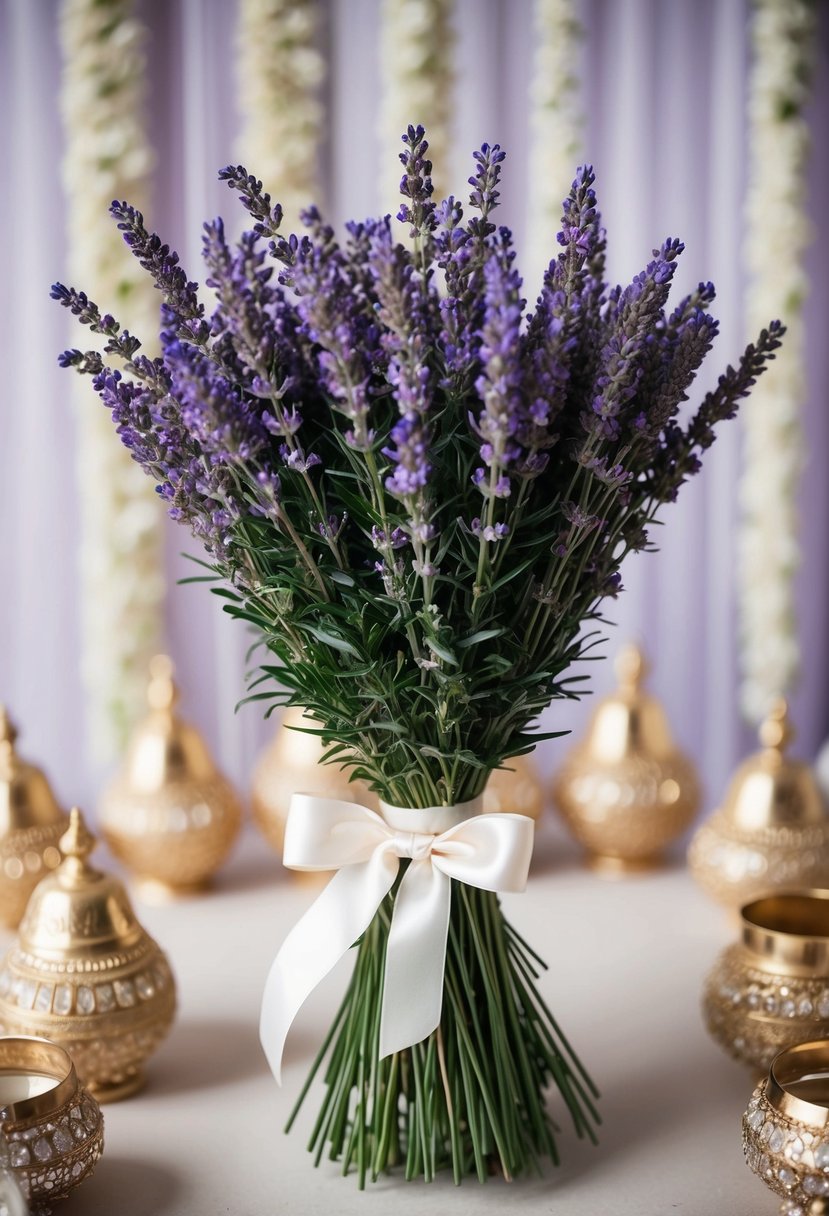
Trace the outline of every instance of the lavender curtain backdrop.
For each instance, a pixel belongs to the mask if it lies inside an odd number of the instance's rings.
[[[54,359],[69,337],[67,318],[48,298],[49,283],[65,274],[65,243],[59,167],[63,149],[58,104],[60,71],[55,0],[0,0],[0,165],[0,241],[5,285],[0,295],[0,537],[0,695],[25,729],[26,750],[48,766],[61,798],[93,806],[103,776],[85,761],[77,629],[77,521],[72,418],[66,377]],[[745,178],[746,3],[742,0],[584,0],[586,155],[596,165],[600,200],[609,234],[611,275],[633,276],[665,235],[680,235],[686,243],[678,292],[707,277],[717,282],[721,336],[702,387],[742,348],[741,212]],[[665,701],[677,734],[701,765],[710,805],[718,798],[731,768],[752,743],[738,717],[734,586],[739,427],[724,428],[703,473],[668,512],[659,555],[629,561],[608,652],[629,636],[644,639],[654,664],[652,687]],[[151,31],[152,135],[158,158],[152,222],[179,251],[196,278],[201,220],[233,206],[215,171],[235,157],[234,4],[228,0],[147,0],[142,9]],[[531,0],[459,0],[456,116],[452,180],[462,194],[470,151],[483,140],[500,141],[509,153],[501,216],[526,248],[528,93],[532,47]],[[805,415],[811,458],[801,481],[804,561],[799,581],[799,620],[805,658],[794,710],[801,753],[811,757],[829,730],[829,482],[828,342],[829,309],[826,243],[814,243],[808,321],[810,391]],[[167,642],[178,665],[186,710],[206,733],[226,769],[245,787],[253,759],[272,729],[253,704],[234,715],[234,704],[243,694],[244,631],[221,614],[220,603],[197,586],[175,586],[185,569],[179,551],[193,547],[184,531],[169,524]],[[327,137],[324,152],[327,211],[338,222],[377,208],[378,0],[327,0],[325,32],[329,63]],[[829,190],[829,5],[824,4],[812,120],[811,210],[816,219]],[[591,705],[554,705],[546,726],[580,728]],[[597,694],[613,683],[609,664],[590,665]],[[541,752],[542,767],[552,769],[563,744],[554,742]],[[785,232],[768,256],[786,257]]]

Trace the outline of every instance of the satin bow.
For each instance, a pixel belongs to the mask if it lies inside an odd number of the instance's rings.
[[[380,1032],[380,1058],[425,1039],[440,1023],[452,879],[489,891],[524,891],[533,844],[534,824],[528,817],[508,813],[478,814],[482,799],[452,807],[402,808],[381,804],[382,816],[359,804],[295,793],[286,825],[283,861],[288,868],[338,872],[285,939],[271,967],[263,996],[260,1026],[261,1042],[276,1080],[281,1083],[282,1054],[289,1028],[306,998],[365,931],[397,877],[401,859],[411,859],[397,892],[387,946]]]

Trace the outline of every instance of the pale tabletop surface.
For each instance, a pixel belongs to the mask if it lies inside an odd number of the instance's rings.
[[[139,1096],[105,1108],[106,1150],[93,1176],[56,1210],[56,1216],[325,1216],[359,1213],[375,1216],[438,1213],[442,1216],[502,1211],[507,1204],[527,1214],[551,1216],[774,1216],[778,1203],[741,1161],[740,1116],[754,1085],[750,1074],[723,1056],[706,1035],[698,1012],[702,977],[734,932],[726,916],[698,892],[682,867],[616,882],[600,879],[580,866],[574,850],[548,824],[540,834],[529,892],[504,900],[511,919],[550,964],[542,991],[602,1089],[603,1133],[598,1149],[565,1132],[560,1140],[564,1165],[541,1178],[515,1182],[411,1183],[388,1177],[359,1194],[353,1177],[342,1178],[332,1163],[315,1170],[303,1146],[312,1120],[312,1102],[289,1137],[281,1129],[347,976],[344,963],[310,999],[289,1040],[283,1089],[271,1079],[257,1041],[258,1006],[266,970],[282,937],[310,900],[313,890],[287,877],[274,856],[249,830],[211,895],[159,908],[136,902],[140,917],[169,954],[179,982],[180,1010],[173,1033],[151,1063],[147,1087]]]

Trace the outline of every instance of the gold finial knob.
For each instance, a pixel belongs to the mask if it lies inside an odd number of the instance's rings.
[[[161,654],[155,656],[149,663],[150,678],[147,694],[148,703],[152,710],[171,710],[179,700],[179,693],[174,678],[174,665],[171,659],[166,655]]]
[[[766,748],[781,753],[785,752],[794,737],[794,731],[789,721],[787,701],[783,698],[779,698],[775,703],[766,719],[762,723],[759,730],[759,738],[762,745]]]
[[[9,715],[5,705],[0,705],[0,744],[5,745],[10,750],[13,748],[19,733],[15,724]]]
[[[635,644],[630,643],[623,646],[618,653],[614,663],[614,669],[622,689],[626,691],[638,691],[649,669],[648,664],[641,649]]]
[[[70,809],[70,819],[69,826],[59,841],[59,846],[64,856],[68,858],[74,858],[81,862],[85,861],[95,848],[97,842],[95,837],[89,832],[82,814],[78,806]]]

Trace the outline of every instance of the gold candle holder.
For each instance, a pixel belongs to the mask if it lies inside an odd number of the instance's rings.
[[[42,770],[24,760],[16,750],[17,730],[4,707],[0,706],[0,920],[11,929],[17,927],[25,909],[28,899],[38,882],[61,861],[58,842],[68,823],[68,818],[57,802],[47,779]]]
[[[725,949],[706,980],[703,995],[703,1010],[709,1033],[732,1057],[764,1071],[780,1050],[798,1043],[829,1036],[829,889],[799,892],[778,893],[750,902],[741,909],[741,940]]]
[[[103,836],[112,851],[137,876],[143,893],[153,898],[202,891],[230,852],[240,829],[241,807],[232,787],[216,767],[200,734],[176,713],[179,694],[173,678],[173,665],[166,656],[157,656],[151,661],[148,694],[150,714],[139,724],[129,747],[124,769],[103,793],[98,811]]]
[[[281,857],[286,821],[292,795],[296,792],[311,792],[322,797],[360,803],[376,808],[377,798],[361,781],[349,782],[347,773],[336,764],[326,765],[321,763],[325,748],[318,736],[300,728],[314,728],[319,724],[299,706],[287,709],[272,741],[261,754],[254,771],[251,790],[253,820],[268,843]],[[319,881],[319,875],[299,875],[306,880]]]
[[[784,1199],[781,1212],[789,1216],[826,1216],[829,1211],[829,1040],[824,1039],[800,1044],[782,1051],[772,1062],[768,1076],[755,1090],[742,1120],[742,1143],[747,1164],[775,1194]]]
[[[734,774],[721,807],[697,829],[689,847],[688,860],[693,876],[706,893],[734,910],[753,899],[776,890],[819,888],[826,884],[829,873],[829,811],[810,766],[787,755],[792,736],[786,702],[781,699],[759,730],[762,749],[743,762]]]
[[[19,938],[0,964],[0,1030],[7,1034],[39,1035],[59,1043],[69,1051],[83,1081],[100,1101],[113,1101],[135,1092],[143,1083],[145,1061],[165,1037],[173,1021],[176,1003],[174,980],[163,952],[137,921],[125,889],[117,879],[93,869],[87,859],[96,844],[76,807],[71,813],[69,828],[60,844],[66,857],[54,874],[43,880],[33,893],[20,928]]]
[[[11,1172],[24,1196],[36,1211],[67,1195],[91,1173],[103,1150],[103,1118],[97,1102],[80,1084],[71,1057],[59,1046],[40,1038],[28,1037],[0,1037],[0,1164]]]
[[[609,874],[649,868],[660,862],[665,848],[692,822],[700,801],[699,783],[692,763],[676,746],[662,705],[642,689],[647,666],[641,651],[632,644],[621,649],[614,665],[620,686],[613,694],[601,700],[591,718],[586,737],[571,750],[553,784],[553,799],[575,838],[588,850],[592,866]]]

